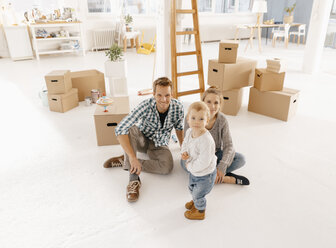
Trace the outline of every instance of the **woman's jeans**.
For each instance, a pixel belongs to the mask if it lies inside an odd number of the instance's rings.
[[[233,160],[230,166],[227,168],[226,173],[228,173],[236,170],[244,166],[245,162],[245,158],[244,155],[241,154],[236,152]],[[217,167],[223,155],[223,151],[222,150],[218,150],[215,154],[217,157]],[[185,167],[185,160],[181,160],[181,166],[184,170],[188,172],[186,168]]]

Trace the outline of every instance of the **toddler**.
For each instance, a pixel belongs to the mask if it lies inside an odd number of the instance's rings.
[[[211,190],[213,188],[216,177],[216,164],[217,158],[215,154],[215,143],[210,133],[206,128],[208,122],[210,117],[210,110],[204,102],[196,102],[191,104],[188,110],[187,117],[186,119],[190,127],[186,132],[181,151],[181,159],[182,167],[186,169],[189,173],[189,187],[192,197],[192,201],[186,203],[185,206],[188,210],[184,214],[186,218],[196,220],[201,220],[205,218],[206,201],[205,197]]]

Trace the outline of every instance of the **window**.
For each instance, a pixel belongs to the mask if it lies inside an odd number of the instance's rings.
[[[125,13],[128,14],[132,15],[135,14],[145,14],[146,10],[146,5],[145,0],[126,0],[124,5],[125,7]]]
[[[251,10],[253,5],[253,0],[239,0],[239,11],[242,12],[247,12]]]
[[[215,12],[218,13],[228,13],[235,12],[235,10],[236,0],[216,0],[216,7]]]
[[[224,13],[231,13],[239,11],[240,12],[247,12],[251,10],[253,2],[253,0],[199,0],[198,3],[198,8],[199,12],[203,12]]]
[[[331,11],[330,18],[335,19],[336,19],[336,1],[334,0],[333,1]]]
[[[111,4],[110,0],[87,0],[88,8],[88,12],[91,13],[110,13],[111,11]]]
[[[125,14],[129,14],[132,15],[136,14],[145,15],[155,15],[158,9],[158,5],[159,1],[155,0],[123,0],[123,5],[125,9]]]
[[[199,0],[198,3],[198,11],[201,12],[212,12],[212,0]]]

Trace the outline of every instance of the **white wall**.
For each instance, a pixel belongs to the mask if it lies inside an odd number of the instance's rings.
[[[224,14],[200,14],[199,17],[200,29],[201,41],[208,41],[228,39],[234,39],[237,24],[255,24],[257,19],[256,14],[254,13],[226,13]],[[249,38],[250,31],[247,29],[243,29],[245,30],[240,30],[238,37],[243,38]]]
[[[236,24],[252,23],[256,23],[256,15],[252,13],[237,13],[215,14],[200,13],[199,15],[200,31],[201,41],[209,41],[227,39],[233,39],[236,31]],[[76,9],[78,17],[83,23],[85,46],[85,50],[91,50],[93,43],[92,30],[102,28],[114,28],[118,15],[117,10],[111,14],[89,14],[87,10],[87,0],[55,0],[58,4],[61,2],[67,7],[71,7]],[[144,33],[144,42],[151,42],[155,35],[157,26],[158,18],[157,16],[139,16],[133,16],[133,27],[138,30]],[[186,27],[191,26],[190,19],[182,19],[182,27]],[[249,37],[249,30],[241,30],[240,37],[245,38]],[[15,1],[21,2],[17,0]]]

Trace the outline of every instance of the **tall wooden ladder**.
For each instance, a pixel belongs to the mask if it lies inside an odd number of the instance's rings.
[[[176,98],[187,95],[200,93],[201,95],[204,91],[204,78],[202,58],[201,48],[201,44],[199,30],[197,0],[191,0],[192,9],[176,9],[176,0],[172,0],[171,11],[171,61],[172,71],[173,93],[173,97]],[[195,45],[196,51],[180,52],[177,53],[176,48],[176,35],[195,35]],[[196,55],[197,61],[197,71],[177,72],[177,58],[180,56],[187,56],[190,55]],[[193,75],[198,74],[199,84],[199,88],[187,91],[178,92],[178,78],[184,76]],[[176,24],[177,14],[192,14],[193,20],[193,27],[192,31],[176,31]]]

